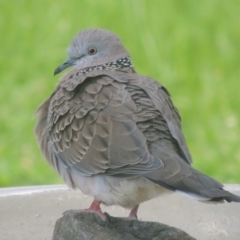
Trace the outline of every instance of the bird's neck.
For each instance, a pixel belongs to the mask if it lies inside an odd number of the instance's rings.
[[[97,70],[112,70],[129,71],[134,71],[134,67],[130,58],[131,57],[126,57],[110,62],[95,66],[91,67],[88,67],[81,70],[81,73],[85,74],[92,71]]]

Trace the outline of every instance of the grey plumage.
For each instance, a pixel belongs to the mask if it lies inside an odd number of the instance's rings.
[[[70,187],[84,189],[80,182],[84,180],[98,176],[104,178],[104,187],[111,186],[113,191],[120,191],[116,185],[109,183],[117,179],[129,181],[142,179],[170,190],[184,192],[200,200],[217,201],[240,202],[240,197],[224,190],[222,184],[192,168],[192,159],[181,130],[181,121],[178,111],[174,106],[167,90],[160,84],[151,78],[139,75],[135,71],[131,62],[129,54],[122,45],[120,39],[111,32],[101,29],[91,29],[80,32],[73,41],[68,50],[69,58],[66,62],[55,70],[55,75],[70,66],[74,66],[73,70],[64,75],[53,93],[37,110],[38,121],[35,132],[42,152],[46,159],[59,173]],[[96,193],[94,184],[88,187],[94,189],[90,191],[94,198],[106,204],[119,204],[126,207],[134,206],[113,200],[109,202]],[[142,201],[135,199],[135,205]],[[143,197],[144,201],[152,197]]]

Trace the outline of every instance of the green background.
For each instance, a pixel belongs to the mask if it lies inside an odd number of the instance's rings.
[[[36,143],[33,131],[36,121],[33,116],[36,109],[52,92],[60,76],[54,77],[52,72],[66,57],[66,49],[72,39],[79,30],[87,28],[98,27],[109,29],[120,35],[124,44],[131,54],[136,70],[141,74],[150,76],[158,80],[171,92],[174,103],[180,111],[183,121],[183,131],[194,160],[194,166],[205,173],[225,183],[240,183],[240,127],[239,123],[240,117],[240,52],[239,48],[240,40],[239,1],[213,0],[204,0],[200,1],[190,0],[166,0],[162,1],[124,0],[117,1],[105,0],[52,1],[48,0],[35,1],[29,0],[17,0],[13,1],[1,0],[0,5],[0,155],[0,186],[10,186],[58,183],[62,181],[42,157]]]

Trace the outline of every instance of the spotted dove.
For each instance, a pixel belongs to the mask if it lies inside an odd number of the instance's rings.
[[[161,84],[150,78],[137,74],[132,64],[129,54],[123,46],[118,36],[104,29],[88,29],[80,32],[73,40],[68,50],[68,59],[54,71],[54,75],[71,66],[75,68],[63,76],[52,94],[37,110],[38,121],[35,132],[40,148],[45,158],[61,176],[70,188],[78,188],[85,194],[93,196],[94,200],[88,211],[97,212],[104,220],[105,214],[101,211],[100,204],[117,205],[131,209],[129,218],[136,217],[139,204],[150,199],[166,193],[175,192],[182,193],[201,201],[228,202],[240,202],[240,197],[224,190],[222,184],[194,169],[191,165],[192,159],[181,130],[181,120],[178,112],[171,100],[169,93]]]

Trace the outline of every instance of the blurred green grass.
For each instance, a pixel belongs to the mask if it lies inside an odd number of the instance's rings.
[[[35,111],[39,104],[47,98],[53,90],[58,80],[53,74],[54,69],[66,58],[66,48],[75,34],[80,30],[85,28],[98,27],[109,29],[120,35],[126,47],[131,53],[137,71],[142,74],[147,75],[159,80],[171,92],[174,103],[180,111],[183,121],[183,130],[194,160],[194,166],[198,169],[225,183],[240,183],[240,127],[239,123],[240,117],[240,55],[239,46],[240,40],[239,1],[209,0],[196,1],[188,0],[149,1],[137,0],[130,0],[112,1],[108,0],[96,1],[92,0],[70,1],[43,0],[39,1],[19,0],[14,2],[2,0],[0,6],[0,132],[0,186],[8,186],[58,183],[62,181],[42,157],[36,144],[33,132],[36,121],[33,117]]]

